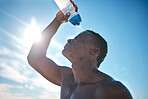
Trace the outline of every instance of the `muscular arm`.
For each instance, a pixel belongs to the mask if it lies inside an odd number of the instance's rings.
[[[52,22],[45,28],[41,34],[41,40],[40,42],[36,42],[33,44],[31,49],[29,53],[27,58],[30,65],[38,72],[48,80],[53,83],[58,84],[56,85],[61,85],[62,77],[63,74],[61,73],[65,70],[70,72],[71,71],[70,69],[65,67],[61,67],[59,66],[50,59],[49,60],[46,56],[47,49],[49,45],[52,38],[58,29],[60,25],[61,25],[63,21],[67,20],[69,16],[68,14],[66,15],[62,15],[64,14],[60,11]]]

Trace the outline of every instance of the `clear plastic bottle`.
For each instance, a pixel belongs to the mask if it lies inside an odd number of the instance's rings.
[[[73,5],[70,1],[71,0],[54,0],[60,9],[64,14],[64,15],[68,12],[72,13],[71,14],[69,18],[68,17],[69,22],[73,24],[74,25],[78,25],[79,27],[81,20],[82,22],[80,15],[75,11],[75,7]]]

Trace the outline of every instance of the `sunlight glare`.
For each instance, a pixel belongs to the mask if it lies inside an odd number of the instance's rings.
[[[36,21],[35,18],[32,18],[31,20],[31,24],[25,29],[24,33],[24,37],[25,45],[26,47],[30,47],[30,44],[31,46],[33,42],[37,42],[40,41],[40,34],[42,31],[41,27],[40,27],[36,25]]]

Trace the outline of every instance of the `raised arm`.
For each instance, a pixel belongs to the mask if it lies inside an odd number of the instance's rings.
[[[31,49],[29,53],[27,58],[30,65],[38,72],[44,77],[51,82],[58,85],[61,85],[62,77],[61,71],[63,67],[61,67],[59,66],[50,59],[49,60],[46,56],[47,49],[49,45],[52,38],[58,29],[59,27],[63,22],[63,21],[67,21],[67,20],[70,15],[70,13],[68,13],[65,15],[60,11],[59,11],[54,20],[45,28],[41,34],[41,41],[37,42],[36,42],[33,44]],[[66,70],[67,68],[69,72],[69,70],[67,67]]]

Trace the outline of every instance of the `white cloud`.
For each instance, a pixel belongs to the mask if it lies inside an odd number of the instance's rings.
[[[52,39],[50,45],[52,48],[61,50],[62,49],[64,48],[64,45],[57,41],[58,40]]]
[[[0,31],[6,35],[11,38],[19,44],[21,45],[25,44],[22,42],[25,42],[21,39],[19,39],[21,38],[14,35],[12,35],[16,33],[11,33],[1,28],[0,27]],[[22,45],[22,47],[23,47],[23,46]]]
[[[60,97],[60,87],[51,83],[47,80],[43,78],[43,77],[39,75],[40,76],[36,76],[38,77],[32,79],[31,81],[30,79],[30,84],[32,85],[26,85],[24,86],[30,89],[39,88],[43,88],[43,90],[41,90],[41,94],[42,93],[39,97],[39,99],[49,99],[47,98],[52,99],[59,99]],[[31,87],[33,88],[30,88]]]
[[[51,92],[58,92],[56,93],[60,92],[60,87],[51,83],[47,80],[41,76],[39,76],[31,80],[32,85],[43,88],[48,91]]]
[[[11,33],[1,28],[0,27],[0,31],[5,34],[5,35],[13,40],[14,41],[8,43],[10,44],[19,50],[24,54],[26,54],[24,55],[28,54],[30,47],[31,49],[31,44],[34,42],[31,42],[27,44],[25,43],[29,41],[23,38],[23,34],[25,35],[25,33],[23,33],[25,31],[20,31],[22,32],[22,37],[21,37],[14,35],[12,35],[16,33]],[[31,38],[30,37],[30,39],[31,39]],[[5,47],[6,47],[6,46],[5,45]]]
[[[20,86],[18,86],[6,84],[0,84],[0,92],[5,92],[9,91],[10,88],[16,88],[20,89],[24,87]]]
[[[34,86],[26,84],[25,87],[31,90],[35,89],[34,88]]]
[[[51,92],[44,91],[42,95],[39,96],[39,99],[49,99],[50,96],[50,99],[60,99],[60,95],[58,94],[57,96],[57,93],[49,93]]]
[[[25,55],[21,54],[19,54],[19,53],[12,50],[13,49],[8,49],[8,48],[4,46],[0,46],[0,55],[3,55],[7,57],[21,59],[19,60],[26,61],[26,59],[27,59]]]
[[[12,94],[10,91],[11,88],[23,88],[20,86],[15,86],[7,84],[0,84],[0,99],[35,99],[31,97],[27,97],[23,95],[25,94],[21,93],[18,93]]]
[[[18,51],[14,51],[14,49],[9,48],[5,45],[0,45],[0,76],[17,82],[19,83],[23,83],[25,88],[27,88],[31,90],[35,90],[34,89],[39,87],[45,89],[40,91],[44,93],[39,96],[40,99],[48,99],[46,98],[53,99],[59,99],[60,95],[60,87],[53,84],[46,80],[42,77],[41,76],[37,76],[32,79],[28,77],[27,76],[28,72],[29,74],[33,73],[32,74],[35,72],[30,72],[30,70],[26,71],[22,69],[24,69],[26,64],[27,64],[26,57],[27,53],[28,53],[30,48],[29,48],[25,45],[25,41],[21,38],[15,35],[12,35],[16,33],[11,33],[4,30],[0,28],[0,31],[13,40],[13,41],[8,44],[10,44],[14,47],[16,47]],[[9,89],[15,86],[11,86],[6,84],[1,86],[1,83],[0,85],[0,99],[32,99],[34,98],[24,96],[24,93],[18,93],[12,94]],[[58,51],[54,54],[55,56],[56,57],[52,57],[55,62],[61,64],[61,63],[59,59],[62,56],[61,51],[63,49],[64,45],[61,44],[61,43],[54,39],[53,38],[50,44],[50,48],[51,46],[53,51],[55,49]],[[1,56],[4,56],[2,59]],[[19,54],[18,52],[19,50]],[[15,87],[16,88],[16,85]]]
[[[1,66],[0,72],[0,76],[14,81],[21,83],[27,82],[29,79],[25,76],[20,73],[12,67],[9,66],[4,63],[1,62],[0,65],[1,63],[0,68]]]
[[[12,19],[15,20],[15,21],[20,23],[25,26],[27,26],[29,25],[22,20],[11,14],[1,9],[0,8],[0,12]]]
[[[24,74],[30,70],[21,72],[24,67],[23,68],[24,64],[25,63],[21,64],[21,61],[17,59],[25,59],[20,57],[24,57],[24,56],[18,53],[13,51],[13,50],[8,49],[7,47],[1,46],[0,47],[0,55],[3,55],[8,57],[9,58],[5,58],[5,57],[0,59],[0,68],[1,66],[0,72],[0,76],[17,82],[22,83],[26,83],[26,86],[25,87],[31,90],[32,90],[36,87],[39,87],[44,89],[50,93],[50,92],[54,93],[53,92],[57,94],[58,93],[60,93],[60,87],[55,86],[57,85],[52,84],[48,81],[43,78],[44,77],[39,76],[39,77],[37,76],[33,79],[28,78],[28,77]],[[60,46],[60,44],[57,45]],[[22,60],[22,61],[26,62],[23,60]],[[31,72],[32,74],[34,73],[32,72]]]

